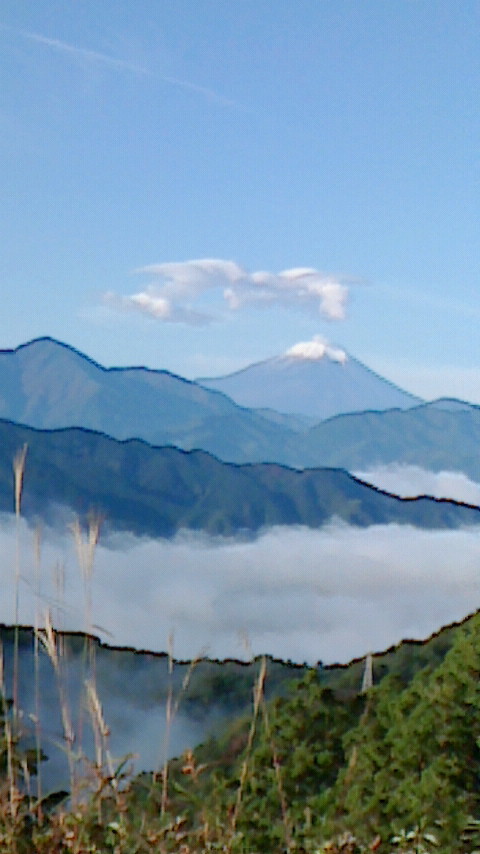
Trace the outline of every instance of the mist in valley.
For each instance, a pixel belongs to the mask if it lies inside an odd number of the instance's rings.
[[[479,606],[480,535],[477,527],[460,530],[429,530],[395,524],[359,528],[334,520],[317,530],[304,527],[271,527],[254,538],[227,538],[183,531],[170,540],[140,538],[118,532],[96,546],[91,579],[85,584],[72,536],[61,513],[61,523],[40,533],[22,522],[19,535],[21,575],[19,594],[21,623],[31,625],[49,610],[58,629],[91,631],[107,643],[160,652],[166,649],[168,636],[173,632],[176,657],[186,659],[202,654],[214,658],[245,658],[245,636],[253,652],[299,662],[344,662],[373,650],[383,649],[405,637],[423,638],[446,623],[463,618]],[[413,466],[382,471],[390,482],[380,482],[381,471],[369,473],[379,486],[413,495],[424,492],[423,486],[438,486],[445,498],[452,494],[471,503],[479,486],[458,473],[427,473]],[[4,516],[0,529],[4,578],[0,620],[7,624],[14,622],[14,582],[17,539],[12,517]]]
[[[308,664],[343,662],[386,648],[405,638],[424,639],[445,624],[462,619],[480,605],[480,529],[430,531],[395,524],[357,528],[334,520],[317,530],[301,527],[274,527],[251,539],[214,537],[183,531],[172,540],[155,540],[114,533],[95,547],[90,580],[82,570],[69,523],[69,511],[58,510],[54,527],[35,528],[4,515],[0,521],[0,542],[3,558],[0,621],[8,625],[15,623],[15,574],[19,565],[19,623],[43,626],[48,611],[56,629],[91,632],[111,646],[165,652],[170,635],[174,657],[185,660],[197,657],[248,659],[252,655],[268,654],[277,658]],[[118,758],[134,752],[136,770],[151,770],[165,759],[201,742],[225,718],[226,708],[214,703],[200,715],[180,702],[167,745],[165,741],[165,701],[168,679],[167,656],[130,656],[136,666],[99,656],[97,675],[105,717],[111,731],[111,753]],[[432,474],[413,467],[390,468],[361,474],[383,489],[411,495],[433,491],[472,503],[480,487],[456,472]],[[40,714],[45,751],[51,758],[42,768],[45,786],[68,785],[57,684],[48,657],[42,651]],[[66,662],[65,677],[74,726],[84,732],[83,747],[94,755],[83,691],[84,674],[79,656]],[[35,712],[33,654],[22,653],[19,698],[28,730]],[[4,651],[6,680],[12,679],[11,648]],[[185,670],[174,675],[173,691],[177,697]]]

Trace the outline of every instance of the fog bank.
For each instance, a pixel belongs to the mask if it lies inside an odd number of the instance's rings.
[[[57,628],[92,631],[108,643],[158,651],[166,650],[168,634],[174,632],[176,658],[188,659],[202,652],[213,658],[245,658],[244,636],[248,637],[254,654],[265,653],[299,662],[345,662],[367,652],[381,650],[405,638],[424,638],[448,622],[461,619],[480,605],[480,528],[455,531],[426,531],[402,525],[373,526],[361,529],[334,522],[319,530],[297,527],[272,527],[252,541],[246,542],[183,532],[170,541],[153,540],[117,535],[109,546],[96,546],[91,582],[84,583],[71,537],[47,531],[43,534],[39,564],[35,557],[34,533],[22,523],[20,533],[20,622],[30,625],[50,608]],[[0,529],[3,577],[0,621],[14,623],[15,531],[10,518],[4,516]]]
[[[437,472],[423,469],[419,466],[396,463],[392,463],[361,471],[354,472],[355,476],[362,480],[383,490],[401,497],[416,497],[426,495],[437,498],[446,498],[472,505],[480,506],[480,484],[470,479],[462,472],[445,470]]]

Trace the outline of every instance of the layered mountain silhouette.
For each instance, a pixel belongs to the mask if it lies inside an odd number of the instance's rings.
[[[260,414],[241,408],[226,396],[163,370],[150,370],[142,367],[106,369],[69,346],[50,338],[40,338],[12,350],[0,351],[0,417],[42,429],[50,429],[77,426],[100,431],[119,439],[138,437],[155,444],[172,444],[186,449],[202,447],[225,458],[249,459],[249,450],[255,449],[255,459],[275,459],[277,447],[294,447],[294,434],[287,425],[295,423],[295,419],[266,419]]]
[[[416,465],[433,471],[450,470],[460,471],[476,481],[480,481],[480,407],[459,401],[440,400],[405,411],[393,410],[382,412],[370,412],[341,415],[316,425],[301,439],[306,458],[316,457],[317,465],[328,466],[341,466],[352,471],[394,463]]]
[[[316,528],[335,517],[356,526],[397,522],[425,528],[451,528],[480,523],[480,509],[445,500],[427,498],[400,499],[369,486],[342,470],[334,469],[293,470],[276,464],[234,465],[221,462],[203,451],[185,452],[175,448],[154,448],[139,440],[118,441],[95,432],[71,428],[58,431],[39,431],[0,420],[0,511],[13,512],[12,461],[20,448],[28,445],[22,502],[22,514],[54,523],[59,506],[83,517],[93,512],[104,518],[107,530],[123,530],[142,535],[170,537],[183,528],[224,535],[254,534],[268,525],[303,525]]]
[[[307,416],[319,421],[343,413],[368,410],[384,410],[394,408],[407,409],[420,403],[421,399],[404,391],[371,370],[359,361],[340,349],[321,346],[309,349],[293,348],[284,355],[263,361],[226,376],[215,378],[201,378],[196,380],[205,387],[223,392],[240,405],[252,408],[270,408],[281,412]]]
[[[241,419],[243,414],[235,404],[223,395],[200,387],[195,383],[164,371],[149,370],[145,368],[105,368],[67,345],[50,338],[40,338],[12,350],[0,351],[0,416],[40,428],[55,428],[71,426],[82,426],[106,432],[119,438],[144,437],[142,433],[148,423],[149,441],[162,442],[181,424],[185,430],[193,428],[208,418],[234,416]],[[250,423],[255,417],[249,413],[245,417]]]
[[[201,448],[228,462],[247,462],[276,461],[298,467],[314,466],[320,463],[314,443],[298,442],[298,432],[304,433],[316,420],[308,413],[300,413],[299,417],[264,408],[252,410],[237,404],[226,395],[162,370],[151,370],[141,367],[106,369],[69,346],[49,338],[40,338],[12,350],[0,351],[0,417],[41,429],[53,429],[76,426],[99,431],[118,439],[139,438],[156,445],[173,445],[186,450]],[[375,398],[378,409],[400,400],[411,405],[416,399],[396,389],[352,360],[335,366],[349,374],[350,398],[344,393],[344,405],[354,400],[365,409],[373,400],[373,395],[365,390],[372,384],[379,390]],[[279,396],[286,395],[289,385],[294,384],[299,394],[308,395],[315,371],[323,375],[323,367],[317,362],[290,358],[270,361],[277,366],[276,373],[263,388],[268,399],[258,401],[264,407],[269,407],[268,391],[277,384]],[[332,374],[330,395],[338,395],[337,380]],[[323,396],[328,397],[325,385]]]
[[[143,368],[104,368],[70,347],[50,338],[41,338],[12,350],[0,351],[0,417],[41,429],[80,427],[101,432],[118,439],[140,438],[153,445],[172,445],[185,450],[202,449],[226,462],[241,463],[273,462],[296,468],[333,467],[360,470],[395,462],[414,464],[436,471],[447,469],[461,471],[475,479],[480,479],[480,407],[449,399],[402,408],[341,414],[311,425],[312,417],[287,415],[271,410],[252,410],[239,406],[221,392],[206,388],[165,371],[156,371]],[[322,372],[325,368],[334,382],[337,370],[349,370],[348,365],[357,364],[351,357],[341,360],[337,349],[327,362],[290,356],[261,363],[265,372],[277,365],[263,389],[266,398],[275,387],[274,377],[278,375],[279,387],[286,370],[292,384],[297,370],[306,370],[305,378],[311,377],[310,369]],[[380,385],[411,404],[415,400],[361,366],[360,376],[372,376]],[[245,378],[250,368],[240,374]]]

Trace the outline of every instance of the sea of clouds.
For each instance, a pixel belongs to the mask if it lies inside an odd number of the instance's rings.
[[[297,527],[272,527],[251,541],[217,538],[182,531],[172,541],[144,539],[121,534],[96,547],[91,580],[85,583],[71,536],[45,531],[39,565],[35,557],[32,530],[22,524],[20,534],[19,620],[26,625],[42,619],[48,608],[58,629],[91,630],[109,644],[159,651],[165,650],[169,633],[174,632],[175,656],[186,660],[202,652],[214,658],[245,657],[244,637],[248,638],[255,655],[263,653],[298,662],[344,662],[372,651],[381,650],[406,638],[424,638],[447,623],[461,619],[480,606],[480,529],[429,531],[403,525],[382,525],[361,529],[334,521],[319,530]],[[14,623],[15,601],[16,532],[10,520],[4,518],[0,529],[3,575],[0,622]]]
[[[83,567],[73,533],[68,528],[69,511],[59,511],[55,528],[34,529],[21,519],[18,527],[11,515],[0,517],[0,547],[2,555],[2,595],[0,599],[0,622],[15,623],[17,578],[19,622],[42,625],[47,609],[57,629],[90,630],[108,644],[158,651],[165,651],[172,632],[174,657],[187,660],[203,653],[213,658],[247,658],[250,651],[300,663],[343,663],[372,651],[380,651],[406,638],[423,639],[450,622],[461,620],[480,606],[480,527],[460,530],[424,530],[396,524],[357,528],[334,520],[318,530],[301,527],[272,527],[251,540],[215,537],[184,531],[168,542],[115,533],[94,548],[91,572],[86,573],[88,546],[83,542]],[[132,750],[137,754],[136,768],[156,768],[164,751],[173,756],[204,739],[225,712],[213,706],[203,720],[190,718],[181,707],[175,721],[169,745],[165,746],[165,705],[148,698],[141,687],[126,695],[121,671],[112,661],[101,700],[112,732],[112,751],[117,758]],[[384,489],[408,496],[424,492],[479,504],[480,486],[455,472],[430,473],[411,466],[392,466],[361,473],[362,477]],[[50,679],[50,688],[42,693],[42,724],[50,759],[44,770],[46,785],[67,785],[65,758],[54,745],[62,742],[58,698]],[[35,711],[30,665],[22,658],[21,704],[28,715]],[[73,707],[82,680],[72,664],[70,695]]]
[[[438,498],[448,498],[468,504],[480,506],[480,484],[472,480],[463,472],[444,470],[437,472],[426,470],[417,465],[391,463],[367,470],[353,472],[356,477],[383,490],[402,497],[414,497],[422,495],[426,495]]]

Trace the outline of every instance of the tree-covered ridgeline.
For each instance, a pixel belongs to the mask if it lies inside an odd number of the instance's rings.
[[[479,814],[480,754],[478,743],[480,732],[480,617],[476,615],[458,630],[453,646],[438,667],[421,669],[403,690],[396,677],[388,677],[368,693],[365,710],[358,723],[343,739],[349,762],[341,771],[330,793],[331,803],[328,812],[332,825],[385,833],[391,827],[414,827],[427,819],[445,845],[455,846],[469,817]]]
[[[248,752],[248,721],[230,730],[229,739],[202,747],[195,758],[203,766],[199,776],[181,780],[181,762],[173,779],[171,802],[177,811],[185,810],[194,827],[214,814],[236,815],[235,830],[249,851],[315,850],[327,840],[348,832],[367,847],[373,843],[380,852],[393,851],[392,837],[416,833],[425,847],[456,854],[477,850],[475,837],[465,829],[480,817],[480,687],[480,615],[476,615],[456,630],[451,648],[439,662],[434,660],[413,675],[406,669],[394,669],[366,692],[332,689],[322,684],[322,672],[312,671],[294,685],[289,695],[273,700],[258,711],[254,738]],[[244,766],[248,768],[239,805],[238,787]]]
[[[28,776],[36,773],[33,754],[26,766],[10,705],[4,705],[0,770],[0,852],[78,851],[131,853],[154,852],[193,854],[214,851],[241,854],[297,852],[301,854],[344,854],[439,851],[448,854],[470,854],[480,849],[479,750],[480,720],[480,614],[475,615],[460,626],[447,628],[424,644],[407,642],[373,658],[373,686],[362,692],[362,661],[344,667],[309,669],[279,696],[266,700],[270,661],[258,660],[251,709],[197,748],[151,774],[125,776],[126,766],[120,765],[113,778],[110,770],[92,765],[79,799],[51,798],[39,805],[27,790]]]

